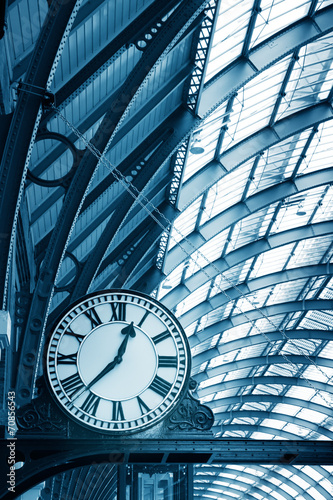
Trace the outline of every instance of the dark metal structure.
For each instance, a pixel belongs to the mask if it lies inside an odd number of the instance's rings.
[[[333,6],[329,0],[245,0],[237,3],[226,0],[8,0],[1,9],[0,60],[0,325],[2,422],[8,433],[8,392],[13,392],[18,413],[38,400],[45,335],[58,315],[80,295],[106,288],[131,288],[154,296],[174,312],[184,327],[192,349],[192,376],[198,384],[194,395],[214,412],[214,440],[203,442],[199,452],[210,457],[195,461],[185,442],[177,443],[193,465],[194,498],[277,498],[315,499],[333,497],[331,451],[333,418],[332,311],[332,104]],[[106,478],[109,487],[96,489],[96,500],[117,495],[117,469],[101,465],[92,477]],[[33,477],[31,451],[44,445],[19,440],[23,455],[29,451],[26,476]],[[170,440],[160,457],[147,462],[166,462],[176,444]],[[65,488],[78,472],[63,472],[58,484]],[[50,499],[56,480],[48,480],[43,495]],[[135,463],[125,449],[120,452],[122,463]],[[298,451],[284,462],[291,441]],[[231,443],[223,458],[216,458],[225,443]],[[143,442],[139,454],[151,453]],[[264,447],[259,461],[255,447]]]

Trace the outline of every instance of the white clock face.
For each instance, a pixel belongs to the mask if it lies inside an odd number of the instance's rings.
[[[147,296],[131,291],[111,290],[93,294],[85,297],[75,304],[57,324],[49,340],[46,357],[46,364],[48,379],[52,390],[58,401],[67,412],[79,422],[99,430],[116,434],[139,431],[158,422],[174,408],[188,380],[190,367],[190,360],[188,342],[178,322],[164,306]]]

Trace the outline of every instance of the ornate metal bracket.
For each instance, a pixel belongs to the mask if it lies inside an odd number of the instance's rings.
[[[39,393],[39,396],[30,403],[19,408],[16,413],[16,422],[18,430],[17,435],[20,436],[29,436],[33,435],[38,436],[45,436],[49,437],[58,436],[63,438],[69,436],[68,418],[64,415],[62,415],[48,395],[42,378],[37,380],[36,386]]]
[[[48,401],[41,401],[39,398],[34,400],[30,403],[20,408],[17,412],[16,421],[18,429],[18,435],[22,434],[27,435],[35,434],[39,436],[44,435],[50,436],[55,435],[65,437],[68,435],[68,420],[55,411],[54,405]]]
[[[168,430],[173,431],[209,431],[214,423],[214,416],[212,410],[207,406],[203,405],[188,392],[188,393],[182,401],[174,413],[169,418],[167,425]]]

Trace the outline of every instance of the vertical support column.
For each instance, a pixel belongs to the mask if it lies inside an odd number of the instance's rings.
[[[126,480],[127,470],[126,465],[121,464],[123,465],[118,465],[117,478],[117,500],[127,500],[126,493]]]
[[[193,495],[193,485],[194,475],[193,464],[187,464],[187,493],[186,500],[193,500],[194,496]]]

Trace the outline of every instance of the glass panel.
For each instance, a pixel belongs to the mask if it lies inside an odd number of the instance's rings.
[[[251,13],[253,0],[236,0],[236,2],[222,1],[218,17],[208,64],[206,75],[206,81],[209,80],[228,64],[234,60],[240,55],[243,47],[243,43]]]
[[[311,2],[303,0],[292,0],[287,3],[283,0],[276,1],[272,0],[262,0],[260,3],[260,11],[252,37],[251,48],[283,28],[307,15]]]

